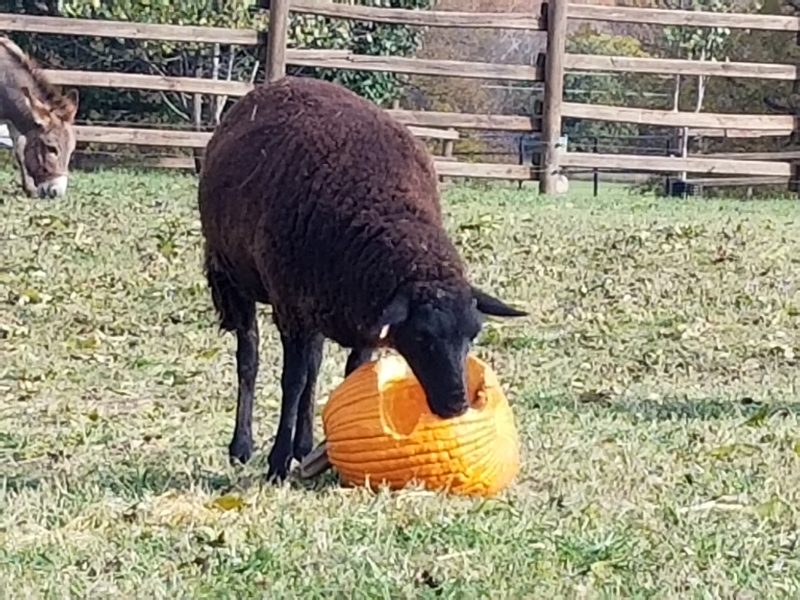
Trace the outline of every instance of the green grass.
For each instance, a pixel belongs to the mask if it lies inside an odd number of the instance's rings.
[[[262,309],[262,356],[255,424],[259,451],[252,466],[229,468],[226,455],[235,404],[234,340],[218,332],[202,273],[194,178],[163,174],[108,173],[76,175],[68,198],[57,203],[16,197],[15,173],[0,175],[0,588],[19,598],[115,597],[160,598],[324,597],[565,598],[788,598],[800,595],[800,435],[797,394],[800,377],[800,226],[796,202],[677,201],[625,196],[547,200],[514,188],[455,187],[445,194],[448,224],[479,285],[531,310],[530,319],[489,323],[475,350],[495,367],[513,405],[522,443],[522,470],[515,484],[495,500],[469,500],[416,491],[371,493],[340,487],[331,472],[309,487],[293,482],[278,488],[263,484],[265,457],[277,419],[280,353],[273,327]],[[321,379],[320,400],[341,380],[345,354],[328,345]],[[228,511],[213,502],[224,494],[242,498]]]

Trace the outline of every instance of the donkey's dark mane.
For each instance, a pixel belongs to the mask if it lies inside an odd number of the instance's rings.
[[[29,56],[16,44],[11,40],[4,36],[0,36],[0,48],[5,49],[9,56],[23,69],[30,75],[35,88],[30,91],[41,100],[45,102],[54,110],[63,110],[74,108],[71,100],[63,95],[60,90],[49,81],[35,60]]]

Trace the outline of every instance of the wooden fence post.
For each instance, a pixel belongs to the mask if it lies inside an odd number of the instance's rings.
[[[288,34],[289,10],[290,0],[261,0],[264,4],[269,3],[268,49],[267,53],[266,76],[267,82],[273,82],[285,76],[286,72],[286,50]]]
[[[546,13],[547,43],[545,61],[545,81],[543,99],[542,126],[543,159],[542,164],[543,170],[540,180],[540,192],[544,194],[555,194],[564,192],[560,169],[562,110],[564,82],[564,62],[566,50],[567,22],[567,0],[550,0],[542,6]]]
[[[796,160],[792,160],[790,178],[788,187],[789,191],[796,194],[800,194],[800,161]],[[795,119],[793,124],[792,131],[789,136],[789,141],[790,145],[796,144],[800,139],[800,128],[798,125],[798,119],[796,114],[794,114]],[[800,89],[800,82],[796,79],[792,86],[792,92],[797,93]],[[800,46],[800,31],[795,37],[795,43]],[[796,113],[796,109],[792,106],[788,106],[791,112]]]

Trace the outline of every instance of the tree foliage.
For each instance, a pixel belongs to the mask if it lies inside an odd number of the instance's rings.
[[[264,74],[257,48],[186,43],[27,34],[24,45],[41,62],[58,68],[132,72],[190,77],[207,77],[240,81],[260,80]],[[17,1],[19,12],[41,12],[72,17],[151,23],[212,26],[247,29],[267,29],[268,16],[252,10],[254,0],[62,0],[51,1],[43,11],[41,2]],[[289,30],[289,46],[297,48],[345,49],[358,53],[378,55],[411,55],[420,44],[421,31],[410,27],[351,21],[308,15],[292,14]],[[126,120],[169,121],[190,119],[200,101],[204,122],[211,124],[224,107],[225,101],[211,101],[186,94],[145,93],[134,90],[113,90],[91,89],[82,94],[82,117],[98,120],[122,119]],[[377,103],[388,103],[400,94],[405,79],[397,74],[289,67],[289,73],[310,75],[339,82]],[[362,0],[361,4],[399,8],[428,8],[431,0]]]
[[[726,27],[688,27],[674,26],[665,28],[664,35],[667,45],[677,58],[702,61],[724,61],[728,56],[730,49],[729,41],[731,34],[731,29]],[[730,2],[723,0],[680,0],[680,8],[710,12],[728,12],[730,8]],[[708,78],[698,75],[693,109],[698,112],[702,109],[705,97],[706,86]],[[681,75],[677,74],[675,83],[674,108],[680,108],[680,85]]]
[[[658,97],[658,92],[663,90],[663,84],[657,79],[649,75],[632,73],[613,74],[567,73],[565,80],[565,96],[568,101],[617,106],[628,106],[651,107],[654,103],[653,96]],[[601,33],[585,24],[568,39],[567,52],[579,54],[606,55],[632,57],[649,57],[640,41],[630,36]],[[617,146],[635,144],[636,138],[642,131],[642,126],[635,124],[573,119],[565,119],[565,132],[569,135],[571,144],[588,145],[596,138],[617,140]]]

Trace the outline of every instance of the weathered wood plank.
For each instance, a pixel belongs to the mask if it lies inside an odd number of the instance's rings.
[[[467,129],[505,131],[528,132],[538,131],[540,127],[540,120],[534,117],[511,115],[500,115],[427,111],[418,111],[398,109],[392,109],[387,111],[402,123],[422,126]]]
[[[75,125],[76,138],[79,142],[94,143],[117,144],[193,148],[204,148],[210,139],[212,134],[207,132],[156,129],[134,128],[82,125]]]
[[[714,129],[745,128],[770,131],[781,130],[792,131],[796,118],[788,115],[758,115],[684,112],[634,108],[568,102],[563,104],[563,115],[566,117],[607,121],[624,122],[671,127],[716,128]]]
[[[672,26],[725,27],[739,29],[766,30],[796,32],[800,30],[800,18],[792,16],[762,15],[682,10],[579,4],[571,3],[569,7],[570,17],[577,20],[648,24]]]
[[[288,64],[311,67],[399,73],[404,74],[440,76],[515,81],[541,81],[543,77],[539,69],[533,66],[523,65],[444,60],[410,58],[395,56],[379,56],[352,54],[346,56],[316,57],[303,57],[298,54],[287,59]]]
[[[291,6],[293,12],[311,14],[345,19],[419,26],[494,29],[541,30],[543,26],[540,17],[524,13],[470,12],[397,9],[338,3],[334,3],[326,0],[293,0]]]
[[[567,70],[585,71],[628,72],[660,74],[679,74],[687,76],[718,76],[793,81],[798,78],[798,67],[793,65],[758,63],[701,61],[677,59],[626,57],[574,54],[567,54],[564,65]]]
[[[107,126],[77,125],[75,129],[78,141],[83,142],[173,147],[194,148],[205,148],[211,137],[211,132],[204,132],[160,129],[111,127]],[[449,140],[456,140],[460,138],[457,131],[439,130],[425,127],[407,126],[415,137]]]
[[[776,162],[731,160],[691,157],[693,158],[662,157],[615,154],[573,153],[562,155],[562,166],[570,167],[608,169],[631,171],[674,172],[683,171],[696,173],[741,175],[745,174],[756,175],[789,177],[791,168],[790,163]]]
[[[530,167],[507,164],[479,163],[463,163],[443,157],[434,157],[437,174],[441,176],[522,181],[535,180],[535,173]],[[93,162],[93,156],[97,156],[97,162],[122,163],[151,168],[167,168],[195,170],[196,166],[194,159],[190,157],[138,157],[134,155],[127,157],[122,155],[105,158],[101,155],[87,155],[79,150],[75,153],[82,156],[81,163],[89,163]],[[106,137],[103,141],[107,141],[111,138]]]
[[[800,151],[777,151],[773,152],[742,152],[720,153],[711,153],[700,155],[692,155],[696,157],[722,159],[770,161],[789,161],[800,160]]]
[[[254,30],[216,27],[142,23],[94,19],[86,19],[0,13],[0,31],[16,31],[66,35],[80,35],[126,39],[170,41],[174,42],[213,43],[250,46],[258,44],[258,32]]]
[[[729,187],[771,185],[786,185],[788,177],[756,177],[752,176],[750,177],[691,178],[686,180],[686,183],[692,185],[701,185],[707,187]]]
[[[690,137],[740,138],[738,139],[752,138],[777,137],[782,137],[790,135],[794,129],[787,128],[772,130],[768,130],[733,128],[718,129],[708,128],[690,128],[688,132]]]
[[[484,163],[469,163],[446,160],[439,160],[439,157],[435,157],[436,170],[440,176],[497,179],[524,181],[536,179],[534,171],[531,167],[523,165]]]

